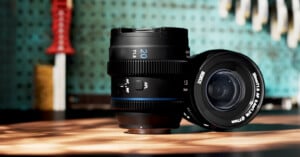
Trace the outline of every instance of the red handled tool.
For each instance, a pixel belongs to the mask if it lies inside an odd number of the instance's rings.
[[[48,54],[55,54],[55,61],[53,78],[54,82],[53,81],[54,91],[54,100],[53,109],[56,110],[62,111],[66,109],[66,55],[70,55],[74,53],[74,50],[71,45],[69,37],[70,35],[70,29],[72,13],[72,0],[51,0],[52,4],[51,12],[52,18],[52,25],[53,41],[50,47],[46,50]]]

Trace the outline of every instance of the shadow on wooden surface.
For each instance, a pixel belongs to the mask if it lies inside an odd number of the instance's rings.
[[[169,155],[174,156],[192,154],[215,156],[251,156],[259,153],[262,157],[270,152],[274,155],[285,154],[288,156],[300,156],[300,115],[296,114],[290,115],[260,115],[254,119],[252,123],[239,129],[231,131],[221,132],[209,131],[183,120],[181,127],[172,131],[172,134],[156,135],[144,135],[124,134],[125,129],[119,128],[114,118],[87,118],[56,120],[49,120],[8,124],[0,124],[0,155],[85,155],[126,155],[130,154],[141,155]]]

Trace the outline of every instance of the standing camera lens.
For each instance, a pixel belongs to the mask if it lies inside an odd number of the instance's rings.
[[[197,124],[211,129],[218,130],[231,129],[243,126],[251,121],[257,114],[261,107],[264,96],[264,83],[262,75],[255,63],[247,57],[241,54],[225,50],[211,50],[192,57],[189,62],[190,64],[189,68],[191,71],[189,74],[189,91],[186,106],[186,110],[184,114],[185,118]]]
[[[178,28],[133,29],[121,28],[119,29],[112,29],[111,34],[110,52],[108,66],[108,72],[111,76],[111,97],[112,108],[117,111],[116,115],[118,120],[119,126],[128,129],[128,133],[135,133],[140,134],[147,133],[151,134],[158,133],[165,133],[169,132],[171,128],[178,128],[184,108],[184,96],[183,92],[184,72],[184,68],[187,63],[187,56],[189,51],[188,44],[188,33],[186,29]]]

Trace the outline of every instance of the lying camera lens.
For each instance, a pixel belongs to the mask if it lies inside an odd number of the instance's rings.
[[[188,34],[186,29],[178,28],[133,29],[121,28],[119,29],[112,29],[111,34],[111,41],[108,68],[108,72],[111,76],[111,91],[112,101],[111,99],[112,108],[117,111],[116,115],[118,120],[119,126],[128,129],[128,133],[135,133],[139,134],[148,133],[167,133],[172,128],[178,128],[181,119],[184,107],[184,96],[183,92],[184,72],[184,68],[187,63],[188,47]]]
[[[230,129],[240,127],[250,122],[255,117],[259,110],[260,110],[264,95],[264,84],[262,75],[258,68],[252,60],[241,54],[225,50],[211,50],[192,57],[189,62],[190,64],[189,68],[191,71],[189,77],[189,91],[186,103],[186,110],[184,114],[185,118],[197,124],[211,129],[218,130]]]

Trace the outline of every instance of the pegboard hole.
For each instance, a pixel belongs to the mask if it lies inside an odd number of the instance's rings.
[[[105,62],[102,60],[101,59],[100,64],[101,66],[105,66]]]
[[[82,71],[80,71],[79,74],[80,77],[84,77],[85,75],[86,74]]]
[[[90,90],[94,90],[96,88],[92,85],[90,85],[89,88]]]
[[[27,94],[26,98],[29,102],[32,98],[32,96],[28,95]]]
[[[21,47],[23,46],[17,46],[17,52],[21,52],[23,48]]]
[[[103,78],[107,75],[103,73],[100,73],[100,77]]]
[[[115,13],[111,13],[111,17],[114,18],[116,18],[116,14]]]
[[[100,90],[104,90],[105,88],[104,84],[103,86],[102,84],[100,87]]]
[[[18,95],[17,97],[17,101],[21,101],[20,102],[23,100],[22,96]]]
[[[23,74],[22,71],[17,71],[17,75],[16,73],[17,77],[22,77]]]
[[[27,74],[27,76],[31,77],[32,76],[32,72],[30,71],[28,71]]]
[[[123,0],[121,3],[121,4],[123,7],[127,5],[126,1]]]
[[[41,16],[43,16],[45,12],[44,10],[39,10],[40,17]]]
[[[94,78],[95,74],[94,73],[90,73],[89,76],[90,78]]]
[[[69,90],[73,90],[74,88],[74,86],[72,85],[68,85],[67,88]]]
[[[28,22],[28,26],[31,27],[33,27],[33,22]]]
[[[142,18],[145,19],[147,18],[147,14],[142,14]]]
[[[24,86],[20,83],[17,84],[17,89],[22,89],[23,87]]]
[[[33,11],[30,9],[29,8],[28,13],[30,16],[33,14]]]
[[[101,51],[99,51],[103,54],[106,53],[106,50],[102,48],[101,47]]]
[[[147,7],[147,3],[146,2],[142,2],[142,7],[145,8]]]
[[[127,14],[126,13],[122,13],[121,16],[122,18],[126,18],[127,16]]]
[[[111,5],[114,6],[116,5],[116,1],[115,0],[111,0]]]
[[[132,13],[131,16],[131,18],[135,19],[136,18],[136,14],[134,13]]]
[[[131,5],[133,7],[135,7],[137,5],[135,1],[133,1]]]
[[[18,20],[17,25],[18,27],[22,27],[23,23],[19,21]]]
[[[28,46],[27,49],[29,53],[32,52],[33,49],[32,46]],[[32,36],[29,37],[32,38]]]
[[[33,62],[33,60],[32,59],[28,59],[27,61],[30,66]]]
[[[152,4],[152,7],[156,8],[155,7],[157,6],[156,2],[152,2],[151,6]]]
[[[84,84],[79,84],[79,86],[80,90],[84,90]]]

